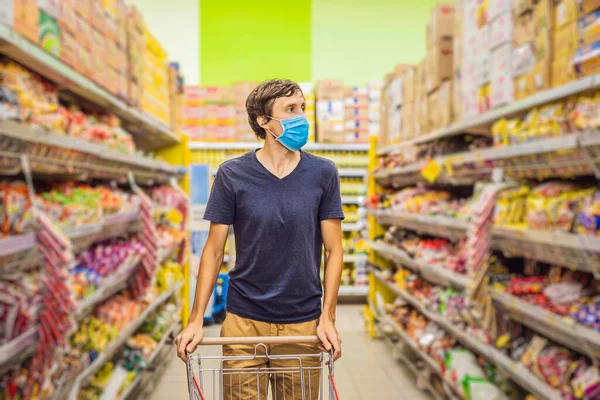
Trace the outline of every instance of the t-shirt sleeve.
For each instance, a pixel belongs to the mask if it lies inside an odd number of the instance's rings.
[[[235,217],[235,203],[236,205],[235,193],[232,187],[231,181],[222,167],[218,169],[211,191],[204,215],[204,219],[218,224],[231,225],[233,224]]]
[[[321,221],[329,219],[339,219],[344,220],[345,217],[342,208],[342,204],[340,190],[340,181],[338,173],[336,169],[328,185],[324,189],[319,208],[319,220]]]

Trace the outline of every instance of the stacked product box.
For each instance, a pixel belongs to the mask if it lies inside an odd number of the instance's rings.
[[[484,58],[483,54],[487,53],[487,30],[481,28],[478,22],[478,4],[477,0],[463,0],[462,5],[463,18],[462,23],[462,38],[463,42],[461,91],[462,99],[462,108],[461,113],[464,119],[468,118],[480,112],[479,102],[480,88],[479,84],[481,76],[479,75],[480,67]]]
[[[369,136],[369,91],[367,87],[360,87],[356,86],[345,89],[345,103],[344,122],[345,126],[344,130],[346,139],[346,142],[357,143],[367,143]]]
[[[514,98],[514,88],[512,76],[512,66],[511,62],[513,49],[512,39],[513,35],[513,16],[511,0],[489,0],[487,13],[489,21],[490,72],[489,105],[493,108],[510,103]]]
[[[145,27],[141,14],[135,7],[128,8],[128,15],[126,21],[127,45],[128,72],[127,74],[128,94],[127,96],[132,105],[137,107],[140,105],[143,93],[142,84],[143,70],[144,72],[143,58],[146,46],[144,33]]]
[[[577,21],[577,31],[578,47],[575,53],[572,61],[575,68],[575,76],[578,78],[588,76],[600,72],[600,1],[596,0],[580,0],[577,4],[577,10],[579,18]]]
[[[169,77],[169,93],[170,115],[170,125],[175,132],[180,132],[182,125],[182,112],[184,101],[184,84],[183,77],[181,74],[181,69],[179,63],[171,62],[168,69]]]
[[[512,58],[514,85],[514,98],[519,99],[527,97],[538,91],[551,87],[552,47],[554,16],[554,6],[552,0],[541,0],[534,4],[528,1],[519,1],[514,8],[515,18],[513,37],[514,48]]]
[[[427,106],[421,105],[421,110],[428,109],[423,115],[427,120],[425,129],[421,133],[438,129],[451,122],[452,99],[453,57],[453,42],[455,23],[455,11],[454,4],[438,4],[432,9],[426,31],[427,49],[425,68],[425,88],[427,100]]]
[[[170,119],[169,96],[168,61],[168,57],[165,50],[147,28],[144,32],[146,46],[143,54],[142,83],[142,96],[140,104],[140,108],[157,119],[168,124]]]
[[[381,95],[381,91],[383,86],[383,82],[379,81],[373,81],[368,83],[369,103],[368,115],[369,123],[369,135],[370,137],[379,135],[380,131],[380,113]]]
[[[182,134],[187,135],[191,141],[200,141],[204,139],[203,136],[204,132],[202,127],[202,123],[204,119],[205,103],[205,99],[203,95],[203,88],[199,86],[193,86],[187,85],[184,89],[182,112],[182,123],[181,130]]]
[[[238,82],[233,84],[233,94],[235,105],[235,140],[241,142],[246,142],[255,140],[256,136],[249,124],[246,108],[246,100],[251,91],[259,84],[256,82]]]
[[[393,74],[389,75],[387,84],[383,95],[386,100],[387,134],[387,141],[391,144],[398,143],[407,138],[407,133],[404,128],[403,119],[403,90],[405,77],[404,72],[408,69],[412,69],[411,65],[400,64],[396,66]]]
[[[317,141],[321,143],[332,143],[339,144],[346,143],[344,119],[345,115],[345,90],[342,80],[327,80],[325,81],[318,81],[316,87],[316,111],[317,133]]]
[[[314,85],[309,82],[301,82],[299,84],[303,93],[306,102],[305,109],[305,114],[307,119],[309,123],[309,142],[315,142],[316,132],[316,98],[314,90]]]
[[[464,44],[464,31],[463,27],[464,15],[464,0],[457,0],[455,4],[454,30],[453,47],[453,67],[452,90],[452,99],[451,118],[454,123],[463,119],[463,70]]]

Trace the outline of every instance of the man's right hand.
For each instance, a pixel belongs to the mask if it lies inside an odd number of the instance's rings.
[[[187,355],[193,353],[201,342],[203,338],[203,322],[199,322],[201,323],[190,321],[187,326],[175,339],[175,343],[177,346],[177,352],[178,356],[182,361],[187,362]]]

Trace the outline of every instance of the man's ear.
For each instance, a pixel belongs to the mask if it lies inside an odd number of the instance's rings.
[[[267,125],[269,121],[269,120],[267,117],[263,116],[258,116],[257,118],[257,122],[260,127],[264,129],[266,129]]]

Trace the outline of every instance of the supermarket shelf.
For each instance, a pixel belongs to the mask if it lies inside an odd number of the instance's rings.
[[[532,305],[516,297],[495,289],[491,289],[492,296],[495,302],[504,307],[510,313],[511,318],[522,323],[552,339],[584,354],[600,354],[600,333],[596,331],[546,310]],[[444,286],[449,284],[462,289],[466,288],[469,282],[469,277],[439,267],[428,265],[420,266],[410,259],[406,259],[405,253],[401,250],[384,243],[372,243],[373,250],[392,261],[418,272],[427,280],[433,283]],[[418,265],[418,270],[413,269]]]
[[[544,262],[563,265],[578,270],[600,274],[600,238],[589,235],[579,235],[571,233],[556,231],[542,231],[504,227],[494,227],[492,231],[492,245],[495,249],[503,251],[507,256],[516,257],[524,257]],[[435,217],[396,213],[390,210],[374,209],[369,209],[369,213],[375,217],[381,225],[392,225],[439,237],[443,237],[454,240],[458,240],[466,235],[468,224],[464,221],[442,216]]]
[[[262,142],[189,142],[189,150],[253,150],[262,147]],[[303,147],[303,151],[349,151],[364,152],[368,151],[370,147],[369,144],[331,144],[309,143]]]
[[[542,231],[502,227],[494,227],[492,233],[492,243],[493,247],[504,252],[508,256],[524,257],[553,264],[560,264],[580,271],[593,272],[597,277],[600,272],[600,238],[595,236],[583,235],[557,231]]]
[[[600,351],[600,333],[592,329],[544,309],[532,305],[514,296],[497,290],[493,290],[492,294],[494,301],[501,305],[508,311],[512,318],[536,331],[562,344],[583,354],[587,354],[595,357]]]
[[[518,176],[527,170],[542,172],[549,177],[560,176],[559,172],[560,168],[587,166],[594,162],[598,164],[599,160],[591,161],[589,154],[580,153],[577,158],[571,155],[569,159],[543,160],[523,156],[541,156],[545,154],[570,150],[600,146],[600,131],[588,131],[556,137],[536,140],[509,146],[494,147],[436,157],[435,162],[440,165],[452,165],[455,170],[452,177],[445,172],[438,177],[438,182],[459,185],[473,182],[483,177],[490,175],[493,167],[503,168],[506,174]],[[422,161],[388,170],[379,171],[373,176],[384,185],[393,184],[397,186],[414,184],[425,181],[419,172],[426,162]],[[592,169],[581,169],[577,172],[571,168],[570,174],[584,174],[593,173]],[[475,168],[464,172],[457,169],[462,166],[475,164]],[[507,164],[505,160],[511,160]]]
[[[157,259],[157,265],[161,265],[165,262],[169,260],[179,248],[181,244],[181,242],[176,243],[176,244],[169,248],[161,248],[158,250]]]
[[[118,237],[122,237],[132,233],[138,232],[141,228],[139,222],[141,221],[139,212],[128,212],[105,216],[101,222],[92,224],[88,224],[74,227],[68,227],[62,228],[62,232],[73,242],[74,251],[78,253],[88,248],[94,243]]]
[[[341,297],[350,297],[367,296],[369,291],[369,287],[367,286],[341,286],[339,289],[338,295]]]
[[[354,204],[361,205],[365,203],[365,197],[359,196],[342,196],[342,203],[345,204]]]
[[[420,272],[420,265],[410,257],[410,255],[404,251],[396,247],[380,241],[370,242],[368,244],[376,253],[389,260],[395,263],[411,270],[414,272]]]
[[[167,344],[167,340],[171,339],[172,334],[179,331],[180,327],[179,323],[174,323],[168,331],[164,334],[149,358],[147,362],[150,367],[164,348],[166,346],[172,347],[172,344]],[[140,372],[117,399],[121,400],[125,400],[129,398],[138,387],[141,383],[148,375],[146,371]]]
[[[444,237],[453,240],[457,240],[463,238],[466,234],[468,222],[454,218],[442,216],[431,216],[403,213],[398,213],[391,210],[379,209],[369,209],[369,213],[375,217],[381,225],[394,225],[418,232],[440,237]]]
[[[95,106],[100,107],[120,117],[123,127],[134,136],[136,143],[139,148],[147,151],[170,145],[182,142],[179,136],[171,130],[167,124],[159,121],[139,110],[129,106],[122,100],[103,89],[88,78],[80,74],[38,46],[32,43],[5,25],[0,25],[0,52],[6,55],[54,82],[64,89],[84,99]]]
[[[7,170],[12,169],[12,173],[18,173],[22,168],[20,159],[21,155],[27,155],[30,161],[32,173],[42,175],[50,174],[84,178],[113,179],[125,179],[130,170],[139,183],[165,182],[172,178],[180,178],[186,173],[185,168],[175,167],[165,162],[155,160],[136,154],[127,154],[101,145],[76,138],[45,131],[38,128],[33,128],[17,122],[5,120],[0,120],[0,137],[6,139],[6,143],[0,149],[0,157],[5,157],[12,160],[10,164],[1,166]]]
[[[10,236],[0,240],[0,275],[5,276],[22,271],[41,265],[41,255],[37,246],[36,233],[22,234],[24,235]]]
[[[400,266],[407,268],[421,275],[429,281],[444,286],[450,285],[458,288],[466,288],[469,281],[469,277],[444,268],[441,266],[437,266],[419,263],[413,259],[403,250],[383,242],[378,241],[376,242],[370,242],[369,245],[376,253]]]
[[[339,168],[338,171],[340,177],[363,177],[367,176],[367,171],[365,167],[365,169],[357,168]]]
[[[382,279],[381,274],[377,271],[372,271],[377,279],[414,307],[428,319],[437,324],[453,336],[465,346],[484,357],[497,366],[503,369],[518,384],[532,393],[545,399],[552,400],[560,400],[562,397],[560,392],[554,389],[539,379],[536,375],[521,364],[514,361],[490,345],[484,343],[472,337],[461,328],[452,324],[440,315],[431,311],[422,303],[408,293],[397,286]]]
[[[179,281],[173,288],[157,297],[135,320],[131,322],[124,328],[116,339],[112,341],[96,359],[84,370],[76,378],[68,396],[69,400],[76,400],[81,387],[84,383],[101,369],[106,362],[110,361],[117,352],[140,327],[145,321],[151,313],[157,309],[179,290],[183,283]]]
[[[510,103],[510,104],[467,119],[451,126],[430,133],[406,142],[385,147],[377,151],[377,155],[383,155],[401,150],[404,146],[420,144],[465,133],[489,133],[489,127],[497,120],[504,117],[511,117],[527,111],[532,108],[576,94],[600,87],[600,74],[596,74],[588,77],[583,78],[555,88],[539,92],[527,98]]]
[[[77,304],[77,309],[75,313],[75,317],[77,320],[81,320],[91,312],[95,306],[103,302],[126,287],[129,279],[141,260],[142,255],[136,255],[119,268],[117,271],[102,281],[99,287],[89,296],[85,298]]]
[[[423,351],[411,337],[407,335],[405,331],[399,327],[395,321],[390,317],[386,315],[387,316],[379,317],[379,323],[391,327],[396,335],[404,345],[408,346],[412,351],[415,354],[424,362],[428,370],[439,376],[442,381],[449,387],[451,388],[454,394],[448,397],[455,399],[463,398],[458,392],[455,387],[443,374],[440,367],[433,359],[430,355]],[[435,398],[439,398],[442,396],[432,387],[428,385],[427,389]],[[418,370],[412,371],[419,377],[422,371]],[[411,369],[410,360],[406,360],[405,364]]]
[[[34,327],[7,343],[0,346],[0,376],[4,375],[9,370],[14,367],[19,365],[24,360],[35,351],[39,336],[37,327]]]
[[[361,226],[357,223],[343,223],[342,226],[342,230],[345,232],[356,232],[361,230]]]

